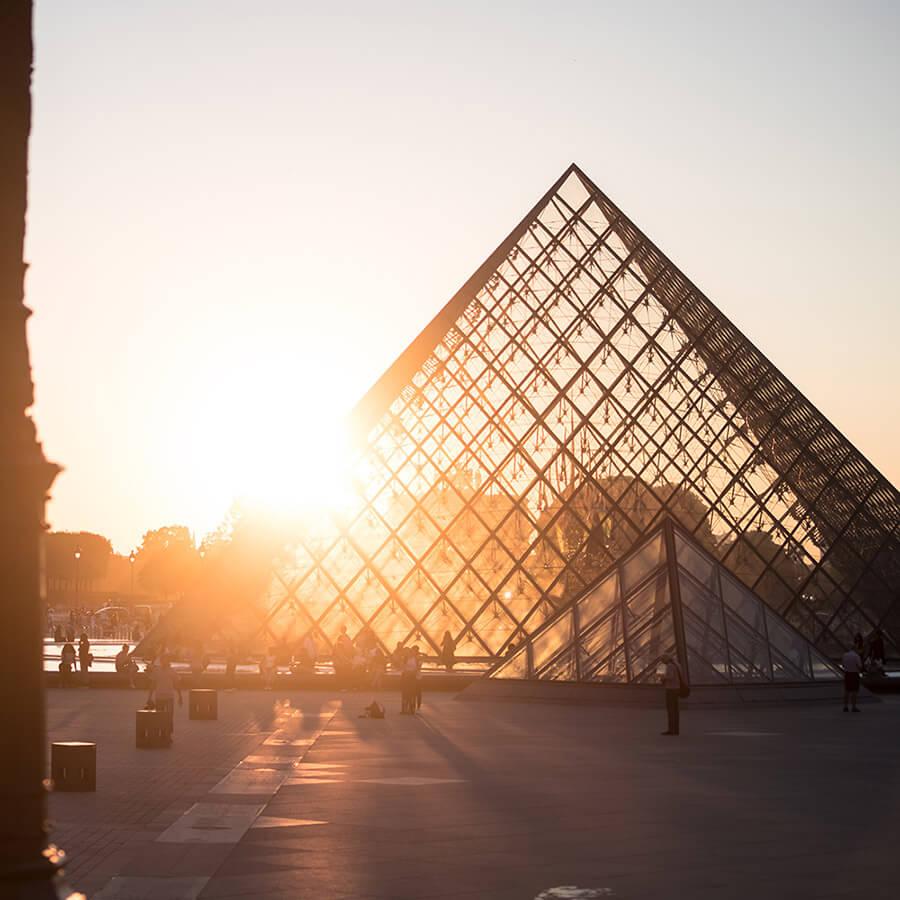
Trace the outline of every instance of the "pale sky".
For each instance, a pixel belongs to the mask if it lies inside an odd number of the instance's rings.
[[[634,3],[608,2],[304,3],[297,0],[179,0],[37,0],[27,284],[38,425],[47,456],[63,465],[48,513],[53,529],[100,531],[126,554],[148,528],[183,522],[201,534],[215,527],[238,492],[293,492],[304,467],[323,482],[335,424],[567,166],[575,160],[895,485],[900,481],[900,289],[896,273],[900,200],[900,5],[893,3]]]

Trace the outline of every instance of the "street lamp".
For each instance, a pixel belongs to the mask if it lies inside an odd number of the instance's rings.
[[[134,604],[134,566],[136,559],[136,553],[133,549],[128,557],[130,565],[130,602]]]
[[[74,553],[75,567],[75,583],[76,605],[77,607],[77,603],[79,588],[79,581],[80,559],[82,554],[80,546],[76,546]]]

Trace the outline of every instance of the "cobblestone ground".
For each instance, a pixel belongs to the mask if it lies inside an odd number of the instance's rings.
[[[51,737],[93,739],[99,743],[98,792],[51,797],[56,840],[74,854],[70,881],[99,900],[201,900],[232,898],[484,898],[617,897],[626,900],[818,900],[824,898],[895,900],[900,884],[900,702],[869,703],[858,716],[829,705],[685,710],[680,738],[661,737],[661,710],[512,703],[466,703],[447,695],[427,696],[419,717],[399,716],[395,696],[386,696],[387,720],[357,718],[369,696],[253,693],[221,694],[219,723],[180,722],[172,751],[136,751],[133,746],[134,695],[120,691],[51,692]]]

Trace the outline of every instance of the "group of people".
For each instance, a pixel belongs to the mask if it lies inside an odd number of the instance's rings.
[[[421,708],[422,700],[422,658],[418,644],[408,648],[399,643],[391,655],[391,668],[400,673],[401,714],[414,715]]]
[[[363,628],[354,641],[349,637],[346,626],[341,626],[339,635],[335,642],[332,657],[335,674],[343,687],[370,687],[374,690],[380,689],[387,666],[387,658],[379,645],[374,633],[369,627]]]
[[[87,687],[89,670],[94,658],[91,652],[90,641],[86,632],[82,632],[79,638],[77,653],[73,641],[67,640],[61,650],[59,669],[61,687],[73,687],[76,682],[76,661],[80,669],[81,683]]]

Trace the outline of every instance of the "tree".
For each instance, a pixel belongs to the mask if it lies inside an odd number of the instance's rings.
[[[199,554],[189,529],[182,525],[171,525],[145,532],[137,556],[138,578],[144,587],[167,598],[172,594],[182,594],[189,588],[198,574],[199,564]]]
[[[79,585],[89,584],[105,575],[112,555],[112,547],[110,541],[104,536],[88,532],[51,532],[46,539],[46,574],[49,582],[54,588],[75,587],[77,577]],[[76,551],[80,553],[79,559],[75,558]]]

